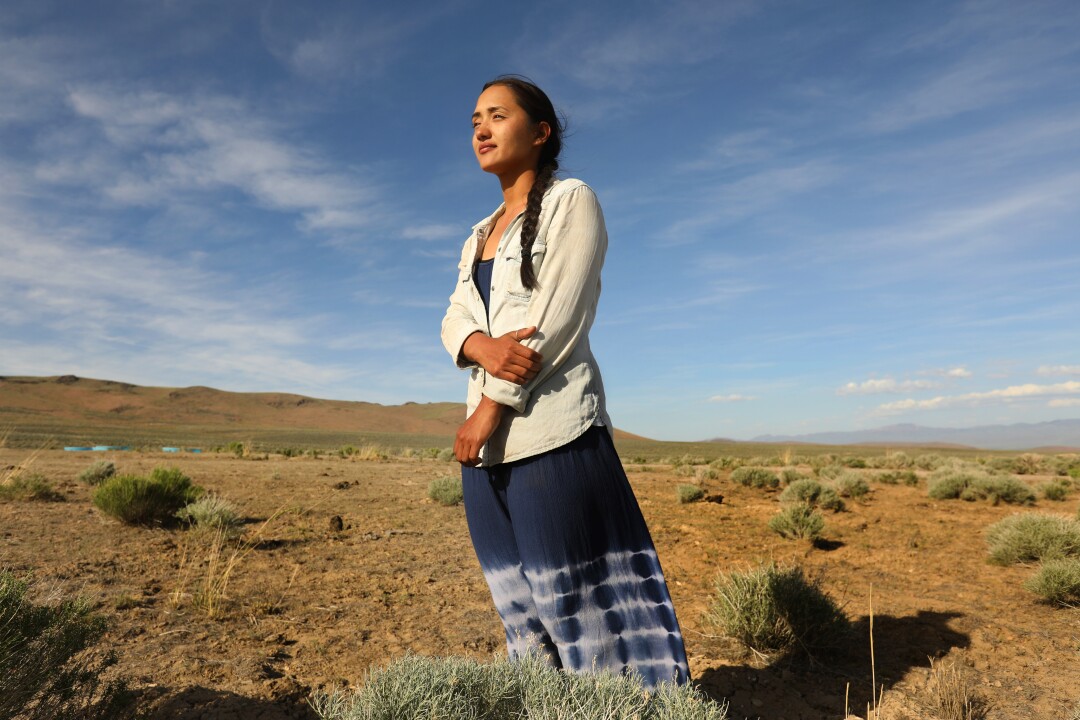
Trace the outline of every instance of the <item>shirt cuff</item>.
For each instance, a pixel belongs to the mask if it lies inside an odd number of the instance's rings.
[[[483,332],[482,328],[474,325],[461,328],[457,333],[448,334],[446,346],[454,357],[454,361],[457,367],[464,368],[478,367],[477,363],[468,359],[463,352],[463,346],[466,340],[475,332]]]
[[[530,393],[520,385],[493,377],[489,373],[481,393],[497,403],[511,408],[520,413],[524,412]]]

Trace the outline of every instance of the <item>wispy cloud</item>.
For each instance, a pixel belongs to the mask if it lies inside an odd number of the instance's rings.
[[[888,412],[911,410],[920,410],[937,409],[961,405],[975,405],[996,402],[1010,402],[1030,398],[1069,395],[1080,395],[1080,382],[1071,381],[1052,385],[1026,384],[988,391],[949,396],[941,396],[924,400],[907,399],[881,405],[878,410]]]
[[[356,229],[372,225],[383,218],[377,187],[358,173],[345,173],[314,151],[282,141],[273,124],[252,113],[238,101],[221,97],[186,97],[151,91],[134,93],[96,88],[77,88],[68,95],[72,109],[80,116],[98,123],[112,148],[115,175],[81,178],[86,185],[100,184],[107,198],[125,205],[169,205],[184,197],[232,189],[243,192],[262,208],[300,214],[304,228],[322,230]],[[49,162],[45,162],[42,177],[48,178]],[[100,169],[99,165],[85,167],[90,173]]]
[[[898,381],[892,378],[882,378],[880,379],[870,379],[860,383],[850,382],[837,389],[836,394],[841,395],[863,395],[908,392],[919,390],[932,389],[940,386],[939,383],[923,380],[908,380]]]
[[[919,371],[919,375],[943,377],[957,379],[965,379],[973,377],[973,373],[964,366],[957,366],[949,368],[936,368]]]
[[[1080,365],[1043,365],[1038,368],[1036,372],[1041,376],[1080,376]]]
[[[717,395],[711,396],[708,400],[713,403],[729,403],[746,402],[756,400],[756,396],[740,394],[736,393],[737,394]]]

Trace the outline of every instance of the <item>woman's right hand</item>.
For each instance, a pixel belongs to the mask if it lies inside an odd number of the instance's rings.
[[[522,385],[532,379],[541,369],[542,357],[539,353],[521,344],[520,341],[526,339],[536,333],[537,328],[533,326],[506,333],[494,339],[477,331],[468,337],[462,347],[463,354],[469,359],[479,364],[490,374],[500,379]]]

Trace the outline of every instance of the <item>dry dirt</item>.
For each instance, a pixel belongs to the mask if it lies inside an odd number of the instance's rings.
[[[314,717],[302,702],[314,690],[360,685],[367,667],[385,663],[407,652],[487,658],[502,647],[502,630],[471,548],[462,507],[443,507],[426,498],[428,481],[457,471],[454,464],[413,460],[382,462],[306,458],[255,460],[209,455],[67,453],[49,450],[33,463],[67,498],[66,502],[0,502],[0,567],[31,572],[48,587],[91,596],[113,623],[106,642],[122,657],[118,670],[130,678],[153,718],[265,719]],[[685,480],[663,468],[629,473],[657,546],[687,642],[692,674],[707,695],[730,702],[731,718],[841,719],[846,709],[865,717],[872,690],[869,619],[872,592],[876,680],[884,689],[881,717],[930,717],[919,711],[932,658],[959,663],[991,702],[990,719],[1066,718],[1080,696],[1080,611],[1041,605],[1021,585],[1032,569],[987,565],[983,532],[988,525],[1018,510],[1013,507],[927,499],[924,488],[876,485],[869,499],[827,519],[825,549],[778,538],[765,525],[779,507],[774,493],[740,487],[725,479],[707,482],[709,493],[724,495],[722,503],[677,504],[674,487]],[[821,575],[825,588],[842,602],[857,628],[857,642],[848,658],[813,668],[766,663],[743,654],[703,620],[717,572],[745,568],[762,559],[796,562]],[[248,517],[247,536],[251,539],[269,517],[252,549],[235,568],[218,618],[192,605],[206,559],[206,548],[189,531],[127,527],[104,517],[90,505],[90,489],[75,480],[79,471],[104,455],[125,472],[145,472],[158,465],[178,465],[199,484],[235,502]],[[1080,494],[1060,503],[1040,501],[1041,509],[1075,514]],[[23,461],[26,451],[0,448],[0,468]],[[332,516],[342,517],[343,529],[333,530]]]

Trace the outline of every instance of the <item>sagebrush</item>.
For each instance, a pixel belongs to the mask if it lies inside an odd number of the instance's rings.
[[[799,502],[785,506],[779,513],[769,520],[768,525],[770,529],[787,539],[800,539],[815,540],[819,537],[825,525],[824,518],[808,504]]]
[[[147,525],[169,525],[175,523],[177,511],[198,499],[202,493],[202,488],[192,484],[191,479],[175,468],[155,468],[149,477],[133,475],[116,475],[103,482],[93,494],[93,504],[106,513],[128,524]]]
[[[430,481],[428,488],[428,494],[429,498],[446,506],[451,506],[459,504],[463,501],[463,494],[462,481],[460,476],[443,476]]]
[[[90,600],[80,599],[38,604],[30,600],[31,580],[0,570],[0,718],[18,718],[22,720],[105,720],[131,717],[131,703],[123,682],[118,680],[105,680],[102,676],[116,661],[115,655],[90,652],[106,632],[106,620],[92,612]]]
[[[85,484],[95,486],[100,485],[103,481],[116,474],[116,467],[114,463],[110,461],[96,461],[81,472],[78,477],[79,481]]]
[[[1043,513],[1026,513],[1007,517],[990,526],[986,535],[991,561],[1000,564],[1031,562],[1049,559],[1080,556],[1080,520]]]
[[[1080,558],[1074,557],[1065,557],[1049,559],[1043,562],[1034,575],[1025,582],[1025,587],[1047,602],[1056,604],[1073,606],[1080,605]]]
[[[707,699],[691,685],[662,684],[652,692],[646,692],[636,676],[603,673],[577,675],[552,668],[537,652],[512,661],[502,658],[483,664],[471,659],[458,657],[435,658],[407,655],[382,668],[370,670],[361,689],[354,693],[315,694],[311,705],[322,720],[398,720],[402,718],[435,718],[485,720],[540,718],[547,720],[611,720],[618,718],[645,720],[724,720],[727,716],[726,706]]]
[[[836,602],[820,588],[820,578],[808,579],[799,566],[781,567],[769,562],[747,571],[718,575],[714,597],[707,618],[725,633],[751,650],[763,655],[778,654],[812,658],[836,651],[844,647],[851,633],[850,622]]]

